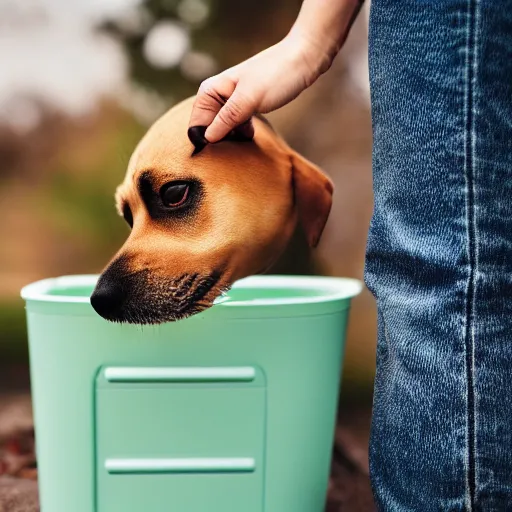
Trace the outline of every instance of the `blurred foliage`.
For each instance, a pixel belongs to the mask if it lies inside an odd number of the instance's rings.
[[[82,169],[75,163],[71,173],[70,169],[72,154],[60,162],[41,192],[41,198],[51,218],[51,222],[68,240],[73,237],[82,239],[86,238],[92,250],[91,257],[83,271],[90,272],[95,266],[97,271],[106,264],[105,255],[113,255],[126,237],[128,232],[125,222],[116,215],[114,203],[114,192],[124,176],[130,153],[146,129],[130,117],[126,116],[115,130],[106,130],[107,140],[103,140],[105,149],[99,157],[87,163],[87,169]]]
[[[0,344],[0,362],[7,360],[25,360],[28,356],[27,333],[26,325],[24,303],[20,298],[15,300],[0,301],[0,325],[1,329]]]
[[[298,12],[301,4],[301,0],[282,0],[278,3],[272,0],[261,0],[257,2],[241,2],[237,0],[192,0],[204,4],[208,14],[206,19],[198,24],[185,20],[179,16],[180,6],[191,0],[146,0],[141,5],[139,16],[148,19],[149,28],[159,21],[168,20],[177,22],[183,26],[189,34],[192,49],[211,55],[217,63],[219,71],[236,64],[255,53],[276,42],[286,34]],[[107,22],[98,28],[111,35],[123,45],[129,58],[131,77],[133,81],[165,96],[170,94],[179,99],[192,95],[197,89],[198,81],[187,79],[178,67],[160,68],[152,66],[145,57],[143,50],[146,32],[141,33],[128,26],[120,19]]]

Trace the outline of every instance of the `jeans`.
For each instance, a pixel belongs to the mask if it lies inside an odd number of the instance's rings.
[[[370,466],[373,489],[379,511],[512,511],[512,0],[373,0],[370,18],[370,72],[374,142],[373,165],[375,203],[367,247],[365,281],[377,300],[378,314],[377,369],[370,449]]]

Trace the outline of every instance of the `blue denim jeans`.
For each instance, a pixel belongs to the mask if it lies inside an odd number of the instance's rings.
[[[370,70],[374,140],[374,210],[367,248],[365,281],[376,297],[378,309],[377,369],[370,453],[371,477],[378,509],[389,511],[512,511],[512,0],[373,0],[370,18]]]

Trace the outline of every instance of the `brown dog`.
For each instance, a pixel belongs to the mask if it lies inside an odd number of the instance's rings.
[[[118,211],[132,227],[131,235],[103,273],[91,298],[94,309],[107,320],[142,324],[157,323],[184,318],[210,307],[215,299],[240,278],[263,272],[282,254],[299,220],[312,247],[317,245],[330,211],[333,187],[331,181],[315,166],[292,150],[263,119],[254,118],[254,138],[250,141],[226,140],[214,145],[206,145],[200,127],[187,129],[193,102],[190,98],[171,109],[151,127],[132,155],[124,182],[118,188],[116,198]],[[237,140],[236,132],[230,137]]]

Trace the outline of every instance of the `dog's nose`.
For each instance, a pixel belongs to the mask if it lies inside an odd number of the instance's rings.
[[[90,299],[91,304],[95,311],[101,316],[108,319],[113,317],[123,304],[125,299],[125,295],[121,287],[114,284],[109,284],[99,282]]]

